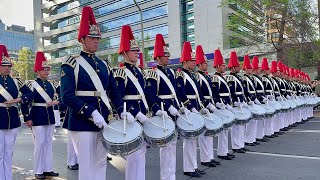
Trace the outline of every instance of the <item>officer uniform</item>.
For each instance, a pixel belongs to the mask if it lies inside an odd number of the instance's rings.
[[[244,91],[247,101],[251,103],[256,99],[256,92],[253,80],[250,74],[246,74],[246,72],[243,76],[243,83]],[[249,122],[246,126],[245,137],[245,141],[247,145],[251,146],[255,146],[256,141],[257,127],[257,121],[258,123],[259,119],[253,119],[249,121]],[[248,55],[245,55],[242,69],[244,70],[248,69],[252,69],[251,62],[250,64],[250,59]]]
[[[61,125],[61,115],[59,106],[60,104],[59,105],[55,105],[54,108],[55,125],[56,127],[60,127]],[[60,97],[60,85],[59,83],[61,82],[52,81],[52,83],[56,88],[57,86],[56,91],[54,98],[54,99],[58,101],[60,100],[59,95]]]
[[[152,95],[145,88],[146,86],[143,71],[134,64],[132,64],[125,62],[123,67],[118,69],[114,71],[114,75],[119,92],[121,97],[123,98],[127,105],[127,112],[129,112],[135,117],[142,123],[145,123],[139,117],[143,116],[144,118],[149,112],[149,107],[155,113],[160,109],[158,105]],[[133,153],[127,156],[126,175],[125,174],[126,180],[145,180],[145,162],[146,144],[144,143],[140,149]],[[120,47],[118,53],[123,54],[129,51],[139,51],[139,47],[135,41],[131,28],[128,24],[122,27],[121,36]],[[136,81],[139,84],[135,84]],[[140,93],[139,89],[142,91]]]
[[[196,75],[192,70],[183,68],[182,69],[178,69],[176,77],[177,79],[177,90],[179,93],[179,99],[187,109],[197,113],[201,108],[201,102],[203,98],[200,89],[198,81]],[[198,170],[197,157],[197,139],[183,139],[183,166],[184,174],[190,176],[194,177],[198,177],[202,176],[205,172]],[[182,53],[180,60],[180,63],[183,63],[187,61],[194,61],[195,59],[191,46],[190,42],[184,42]],[[192,83],[193,84],[197,87],[193,87]],[[190,76],[190,79],[186,77]],[[189,81],[191,79],[193,82]]]
[[[229,74],[226,79],[228,83],[233,103],[234,102],[237,102],[241,107],[244,100],[244,89],[242,85],[243,83],[242,78],[234,72],[230,72],[230,76]],[[230,131],[231,131],[231,142],[232,148],[235,152],[244,153],[245,137],[245,125],[237,124],[235,125],[234,125]],[[240,66],[236,52],[232,51],[230,55],[230,59],[228,64],[228,68],[231,69]]]
[[[9,75],[5,75],[0,73],[0,112],[1,116],[0,127],[0,180],[12,180],[12,159],[14,147],[15,142],[18,131],[18,129],[21,125],[18,109],[18,104],[8,104],[4,102],[13,100],[19,98],[19,92],[22,93],[21,97],[23,106],[28,106],[31,101],[32,101],[33,97],[32,93],[28,87],[18,78],[13,78]],[[0,44],[0,66],[8,66],[12,67],[12,64],[5,46]],[[22,109],[22,114],[26,117],[29,113],[28,109]]]
[[[56,87],[52,83],[45,79],[39,77],[35,80],[31,81],[27,81],[27,84],[33,93],[34,97],[31,107],[30,113],[28,117],[23,120],[28,121],[32,120],[32,127],[31,129],[34,140],[34,149],[33,170],[35,177],[40,179],[44,176],[57,176],[60,174],[53,172],[52,146],[52,141],[53,131],[55,126],[55,122],[54,111],[53,107],[48,104],[54,101],[54,97],[56,92]],[[42,71],[50,68],[47,64],[47,62],[43,52],[37,52],[35,62],[34,68],[34,72]]]
[[[233,104],[231,96],[231,93],[228,84],[226,80],[220,72],[216,72],[212,77],[213,88],[213,92],[219,92],[216,96],[218,101],[215,103],[222,103],[229,106]],[[228,153],[228,137],[229,129],[224,129],[219,133],[218,138],[218,146],[217,151],[218,157],[223,159],[230,160],[235,156]],[[225,64],[221,53],[219,49],[215,50],[214,62],[213,66],[216,67]],[[218,106],[217,106],[217,107],[221,108]]]
[[[197,76],[199,77],[198,79],[200,86],[200,90],[203,96],[204,97],[202,102],[204,106],[211,110],[212,111],[216,110],[216,109],[213,104],[215,104],[213,99],[216,99],[215,94],[212,93],[212,85],[211,78],[203,71],[199,69],[198,68]],[[202,136],[198,138],[200,152],[200,156],[201,164],[207,166],[211,167],[215,167],[216,165],[220,165],[220,162],[214,161],[213,142],[213,137],[209,136]],[[196,46],[196,64],[199,66],[204,63],[206,63],[207,59],[204,53],[201,45]]]
[[[158,63],[157,68],[150,70],[145,70],[146,76],[146,83],[147,85],[146,90],[150,93],[152,97],[154,97],[159,106],[162,102],[164,105],[164,110],[170,112],[174,109],[176,110],[179,109],[178,99],[176,91],[176,87],[175,72],[171,69]],[[176,136],[172,143],[166,146],[160,148],[160,174],[161,180],[176,180],[176,145],[177,141]],[[157,34],[156,37],[154,49],[154,56],[153,54],[154,59],[161,57],[170,57],[170,53],[166,47],[162,34]],[[173,120],[175,116],[171,114]]]
[[[68,57],[63,63],[61,67],[61,98],[64,105],[68,106],[68,110],[66,119],[68,127],[75,150],[76,154],[79,159],[79,180],[106,180],[107,153],[98,135],[101,127],[106,125],[109,119],[113,116],[110,99],[116,111],[120,115],[123,111],[123,101],[119,93],[115,80],[111,71],[111,67],[105,62],[101,60],[92,52],[81,51],[80,55],[76,57]],[[84,37],[89,37],[102,38],[99,29],[95,21],[93,11],[91,7],[85,6],[82,10],[82,14],[77,41],[82,42]]]

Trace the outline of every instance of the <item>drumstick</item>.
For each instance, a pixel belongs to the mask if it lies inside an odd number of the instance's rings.
[[[242,114],[243,114],[242,105],[243,104],[240,104],[240,109]],[[241,103],[240,101],[240,99],[241,98],[237,97],[238,98],[238,102]]]
[[[126,116],[125,114],[124,120],[124,137],[126,134]],[[124,113],[126,113],[126,102],[124,102],[124,111],[123,109]]]
[[[164,129],[164,131],[168,130],[168,129],[156,124],[151,121],[150,122],[151,124],[162,129]]]
[[[220,102],[224,104],[222,98],[220,98]],[[225,109],[225,105],[224,105],[222,109]]]
[[[165,121],[164,114],[162,115],[163,125],[164,129],[166,129],[166,125]],[[164,111],[164,106],[162,101],[161,103],[161,109],[163,113]]]
[[[191,125],[193,124],[186,119],[180,114],[177,115],[180,117]]]
[[[124,133],[108,125],[105,125],[105,127],[107,127],[122,134],[124,134]],[[92,121],[94,120],[91,118],[87,118]]]
[[[181,102],[181,104],[184,110],[184,112],[187,118],[190,125],[193,125],[190,120],[189,117],[186,112],[185,108],[183,104],[183,102]]]

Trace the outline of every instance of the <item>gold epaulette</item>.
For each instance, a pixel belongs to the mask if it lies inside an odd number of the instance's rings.
[[[18,85],[19,89],[25,85],[25,83],[19,78],[13,78],[17,80]]]
[[[113,68],[110,62],[107,60],[107,59],[102,61],[106,62],[108,68],[111,72],[113,69]]]
[[[53,84],[54,88],[58,88],[59,86],[59,82],[55,81],[52,81],[52,86]]]
[[[26,87],[29,87],[29,89],[32,89],[32,84],[33,80],[28,80],[24,83],[28,86]]]
[[[231,75],[227,75],[226,78],[227,83],[228,82],[233,81],[235,81],[235,76]]]
[[[212,82],[219,82],[220,81],[217,75],[213,75],[211,79],[212,79]]]
[[[144,70],[144,72],[146,76],[145,78],[147,79],[151,79],[149,78],[156,80],[157,82],[158,78],[158,74],[153,70],[149,69],[148,70]]]
[[[119,77],[125,79],[126,79],[126,74],[123,68],[117,68],[119,69],[115,69],[113,72],[115,73],[113,73],[115,78]]]
[[[177,72],[176,70],[176,78],[182,77],[183,78],[184,78],[184,74],[182,70],[178,70]]]
[[[70,56],[66,58],[62,63],[63,66],[65,64],[71,66],[73,68],[75,68],[77,64],[76,59],[76,57],[72,56]]]

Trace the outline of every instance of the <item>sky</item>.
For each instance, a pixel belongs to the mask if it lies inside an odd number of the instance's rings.
[[[0,0],[0,18],[5,25],[10,26],[13,24],[18,25],[25,26],[27,30],[32,30],[34,29],[33,22],[33,0]]]

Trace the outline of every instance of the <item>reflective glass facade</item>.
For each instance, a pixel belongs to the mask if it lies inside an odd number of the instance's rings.
[[[193,0],[181,0],[180,3],[181,3],[180,7],[181,17],[181,28],[182,32],[181,35],[182,43],[186,41],[190,41],[191,44],[193,49],[195,48],[195,44],[194,43],[195,39],[194,28],[194,11]]]

